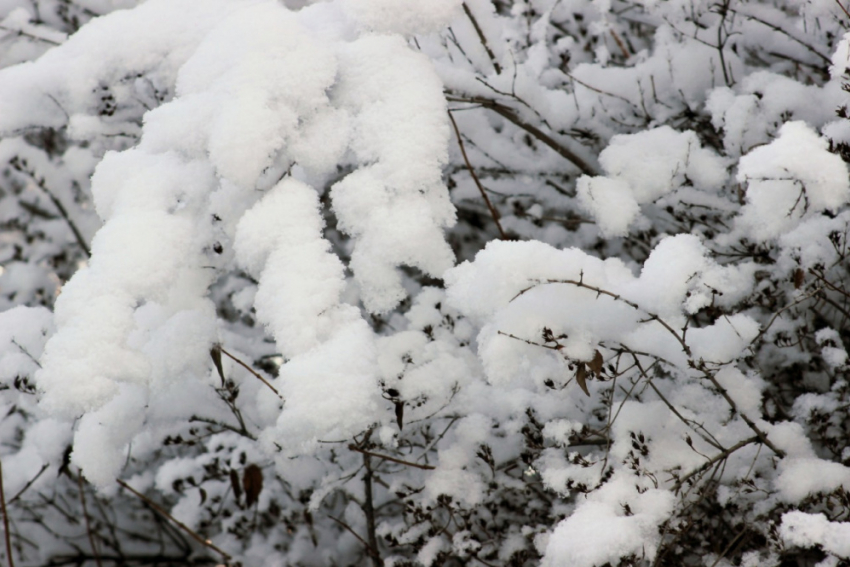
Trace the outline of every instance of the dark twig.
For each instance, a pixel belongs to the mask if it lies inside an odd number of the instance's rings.
[[[675,337],[682,347],[686,355],[691,356],[691,350],[681,335],[677,332],[666,322],[657,315],[649,312],[641,307],[636,303],[624,298],[620,295],[595,286],[588,285],[583,282],[583,272],[578,280],[559,280],[551,279],[538,281],[517,293],[511,300],[512,301],[534,288],[540,285],[549,284],[567,284],[586,289],[595,292],[597,296],[604,295],[608,296],[629,306],[636,310],[641,311],[647,314],[647,321],[656,321]]]
[[[26,175],[47,195],[67,224],[72,232],[77,242],[87,257],[91,257],[91,252],[89,247],[78,228],[71,218],[67,210],[58,198],[52,192],[47,186],[44,178],[37,176],[35,171],[27,167],[25,162],[16,157],[9,162],[15,170]]]
[[[209,539],[205,539],[197,533],[181,522],[176,519],[154,502],[139,492],[134,489],[122,480],[117,479],[118,484],[129,491],[140,499],[157,512],[178,526],[200,544],[218,553],[224,559],[226,563],[230,562],[231,556],[213,544]]]
[[[573,164],[586,175],[594,176],[599,174],[598,170],[572,151],[538,128],[525,122],[511,109],[493,100],[482,97],[466,97],[448,96],[447,100],[454,102],[463,102],[477,104],[498,114],[520,128],[524,130]]]
[[[94,559],[97,566],[101,567],[101,561],[95,542],[94,536],[91,529],[89,514],[88,515],[84,491],[84,483],[81,470],[77,476],[81,503],[88,537]]]
[[[726,389],[721,386],[712,373],[707,370],[704,363],[701,361],[694,367],[703,373],[726,401],[735,414],[739,415],[751,430],[755,433],[759,440],[774,452],[778,457],[783,458],[787,455],[785,452],[774,445],[768,438],[765,432],[760,429],[747,415],[739,410],[736,403],[729,395]]]
[[[350,443],[349,448],[363,454],[363,464],[366,471],[363,478],[364,484],[364,501],[361,506],[366,518],[368,545],[372,561],[373,567],[382,567],[384,563],[380,555],[377,541],[375,517],[375,512],[373,500],[373,471],[371,463],[372,453]],[[366,446],[374,430],[370,428],[359,443],[362,446]]]
[[[358,452],[366,456],[374,457],[393,462],[399,464],[425,470],[434,470],[435,467],[428,465],[424,465],[395,458],[390,456],[372,452],[360,448],[353,444],[349,444],[348,448],[353,451]]]
[[[220,346],[220,351],[236,362],[247,370],[269,388],[282,400],[284,399],[277,389],[273,386],[265,379],[258,373],[250,367],[244,362],[233,355]]]
[[[5,544],[9,567],[14,567],[14,562],[13,558],[9,524],[4,491],[3,482],[2,461],[0,461],[0,506],[3,516]]]
[[[742,448],[753,443],[760,441],[759,436],[754,436],[740,441],[734,445],[712,457],[700,466],[682,477],[675,483],[673,490],[677,494],[681,487],[691,478],[705,471],[713,465],[718,462],[729,457],[733,453]]]
[[[8,504],[12,504],[28,489],[33,485],[35,481],[39,478],[46,469],[49,468],[49,464],[45,463],[34,477],[27,482],[24,486],[13,498],[9,500]]]
[[[55,46],[61,45],[63,44],[54,40],[39,36],[34,34],[30,32],[26,32],[20,29],[11,28],[6,26],[0,25],[0,30],[6,31],[10,33],[16,34],[36,41],[40,41],[51,44]]]
[[[500,235],[501,239],[506,240],[507,236],[502,227],[499,220],[500,216],[487,195],[485,190],[477,176],[468,158],[462,138],[458,127],[450,111],[449,110],[448,115],[454,129],[461,153],[470,175],[478,188],[489,210]]]
[[[838,5],[841,9],[844,14],[850,19],[850,13],[843,5],[840,0],[835,0]]]
[[[819,52],[816,48],[797,38],[789,32],[778,26],[751,14],[740,12],[732,8],[728,8],[728,11],[735,13],[759,23],[771,29],[784,35],[793,41],[799,44],[828,64],[831,63],[831,58]]]
[[[463,6],[464,11],[474,28],[482,45],[487,53],[497,74],[501,74],[502,69],[488,43],[476,19],[466,3],[464,1]]]
[[[195,415],[192,415],[189,420],[191,422],[199,422],[218,426],[248,438],[252,440],[256,441],[256,437],[247,430],[242,423],[241,429],[220,421]]]
[[[363,507],[367,525],[367,535],[371,552],[372,562],[374,567],[383,567],[383,562],[379,553],[377,541],[376,530],[375,513],[373,501],[373,471],[371,465],[371,458],[369,454],[363,454],[363,460],[365,469],[364,480],[365,495]]]
[[[371,558],[374,557],[374,550],[371,548],[369,543],[365,540],[358,534],[347,524],[341,520],[333,516],[328,515],[328,518],[337,523],[347,531],[352,534],[355,538],[363,544]]]

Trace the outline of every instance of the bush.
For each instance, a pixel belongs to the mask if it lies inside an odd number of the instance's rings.
[[[610,566],[619,565],[838,565],[850,560],[850,388],[846,345],[850,339],[850,231],[849,12],[840,2],[500,0],[192,1],[0,0],[0,381],[5,561],[21,565],[105,564]]]

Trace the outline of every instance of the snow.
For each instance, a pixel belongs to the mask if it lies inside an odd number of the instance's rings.
[[[21,565],[45,564],[81,549],[66,520],[80,514],[80,473],[96,530],[145,531],[148,518],[114,480],[123,478],[242,564],[359,564],[369,560],[363,543],[375,519],[378,553],[388,565],[484,562],[587,566],[663,560],[753,566],[803,562],[805,548],[819,546],[828,567],[849,556],[847,524],[821,515],[850,485],[844,425],[848,408],[846,302],[850,126],[847,91],[849,42],[841,7],[828,0],[734,3],[720,11],[707,0],[643,1],[627,6],[618,0],[531,0],[517,4],[452,0],[147,0],[0,0],[0,442],[12,533],[34,543],[13,549]],[[722,557],[695,551],[718,548],[722,525],[746,525],[757,534]],[[723,521],[678,538],[675,529],[694,519],[693,497],[719,510]],[[255,464],[265,480],[255,508],[236,495]],[[768,518],[779,518],[780,547],[775,543]],[[93,533],[108,558],[114,543]]]
[[[779,530],[779,535],[786,544],[804,547],[820,546],[823,550],[842,558],[850,558],[850,522],[831,522],[822,514],[810,514],[798,511],[792,511],[783,514]]]
[[[635,488],[623,478],[621,482],[613,481],[607,485],[617,487],[599,491],[577,506],[575,512],[556,526],[547,544],[541,566],[573,565],[579,567],[591,567],[615,561],[620,557],[634,554],[652,560],[660,540],[658,526],[672,510],[675,499],[669,492],[651,489],[639,495],[633,492]],[[622,504],[627,501],[634,514],[630,516],[623,514]]]
[[[769,145],[757,148],[741,158],[737,178],[739,182],[747,184],[746,194],[747,202],[737,220],[737,225],[746,233],[758,241],[763,241],[777,237],[793,228],[801,218],[822,211],[834,211],[850,199],[850,185],[846,166],[838,156],[827,152],[827,141],[821,138],[803,122],[788,122],[780,129],[778,138]]]

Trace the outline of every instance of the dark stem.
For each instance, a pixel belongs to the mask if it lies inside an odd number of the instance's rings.
[[[78,228],[71,218],[67,210],[61,202],[51,191],[47,186],[44,178],[38,177],[34,170],[28,169],[20,159],[13,159],[10,163],[15,170],[25,174],[47,195],[69,227],[73,234],[78,244],[82,249],[87,257],[91,258],[91,252],[86,242]]]
[[[400,464],[425,470],[434,470],[435,467],[428,465],[424,465],[395,458],[390,456],[372,452],[362,449],[352,444],[349,444],[348,448],[353,451],[358,452],[366,456],[378,458]]]
[[[466,3],[464,1],[463,8],[465,13],[472,24],[478,36],[481,43],[488,55],[497,74],[501,74],[502,70],[481,29],[476,19]]]
[[[523,121],[511,108],[504,106],[493,100],[482,97],[459,97],[449,96],[446,100],[457,102],[464,102],[478,104],[498,114],[534,137],[576,166],[584,174],[594,176],[599,174],[596,168],[592,166],[572,151],[538,128]]]
[[[77,476],[81,502],[87,533],[93,556],[94,556],[96,565],[102,567],[101,561],[97,549],[91,528],[89,516],[87,509],[84,491],[84,483],[82,473],[80,470]]]
[[[4,531],[5,543],[9,567],[14,567],[14,561],[13,559],[9,525],[8,516],[6,505],[3,483],[2,461],[0,461],[0,506],[3,516]]]
[[[506,240],[507,236],[500,223],[499,218],[499,214],[488,197],[485,190],[477,176],[468,158],[462,138],[458,127],[450,111],[448,114],[456,135],[461,153],[468,170],[472,178],[480,192],[488,208],[500,235],[501,239]]]
[[[376,534],[375,517],[373,502],[372,478],[373,474],[370,454],[364,452],[363,457],[364,466],[366,471],[364,477],[365,497],[363,507],[366,518],[368,543],[371,550],[372,563],[374,567],[383,567],[383,562],[379,553]]]
[[[172,516],[162,508],[144,495],[134,489],[122,480],[117,479],[118,484],[136,496],[158,513],[172,522],[184,531],[200,544],[218,553],[224,559],[226,563],[230,562],[231,556],[216,546],[209,540],[204,538],[184,524]]]
[[[282,400],[284,399],[277,389],[273,386],[266,380],[257,372],[250,367],[244,362],[233,355],[227,351],[223,347],[219,347],[221,352],[236,362],[247,370],[269,388]]]

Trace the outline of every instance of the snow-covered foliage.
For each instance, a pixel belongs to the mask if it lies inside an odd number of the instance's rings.
[[[837,0],[326,0],[0,0],[0,428],[5,562],[19,565],[209,563],[241,565],[733,566],[837,565],[850,560],[850,175],[850,7]]]

